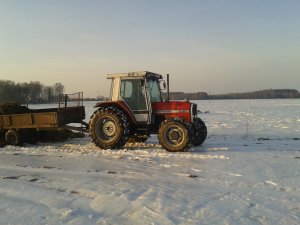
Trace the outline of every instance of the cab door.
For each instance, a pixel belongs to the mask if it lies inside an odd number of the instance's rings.
[[[148,94],[145,82],[145,80],[141,78],[142,79],[138,79],[134,78],[136,79],[121,79],[120,94],[121,99],[124,101],[131,110],[137,122],[140,123],[150,124],[151,122],[151,112],[152,112],[149,94]]]

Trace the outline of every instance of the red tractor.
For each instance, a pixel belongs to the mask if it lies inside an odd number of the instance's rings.
[[[91,117],[89,124],[89,130],[91,138],[96,145],[103,149],[120,149],[129,141],[143,142],[147,140],[151,134],[157,134],[160,143],[165,150],[173,152],[188,150],[192,145],[197,146],[201,145],[207,137],[207,129],[203,121],[197,117],[197,105],[186,101],[169,101],[169,76],[167,77],[167,100],[163,100],[162,89],[166,88],[162,75],[146,71],[138,72],[111,74],[107,75],[107,78],[112,80],[111,87],[110,101],[99,103],[94,107],[98,107]]]

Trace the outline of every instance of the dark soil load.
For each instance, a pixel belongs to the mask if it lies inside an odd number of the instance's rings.
[[[20,105],[19,103],[13,102],[8,102],[0,104],[0,115],[11,114],[19,114],[26,113],[30,112],[30,109],[28,107]]]

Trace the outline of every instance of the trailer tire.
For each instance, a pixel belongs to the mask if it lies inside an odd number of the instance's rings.
[[[173,120],[165,120],[161,125],[158,132],[158,136],[159,142],[165,150],[172,152],[185,151],[186,151],[191,147],[190,136],[190,129],[189,124],[185,123],[184,121],[171,119]]]
[[[0,148],[4,147],[6,143],[5,142],[5,132],[2,130],[0,130]]]
[[[22,140],[20,134],[15,130],[11,130],[13,129],[9,130],[5,133],[5,140],[7,144],[12,145],[16,145],[14,146],[20,145],[22,144]]]
[[[120,149],[125,145],[128,140],[129,134],[129,122],[127,116],[121,111],[117,109],[112,107],[102,108],[95,112],[91,118],[89,125],[90,136],[92,140],[99,148],[104,149]]]
[[[200,127],[198,129],[194,129],[194,135],[192,143],[195,146],[200,146],[205,140],[207,136],[207,128],[204,122],[199,118],[197,118],[198,120],[199,125],[200,123]]]

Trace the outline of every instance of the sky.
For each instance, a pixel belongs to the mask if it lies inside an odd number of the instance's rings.
[[[170,73],[171,91],[200,92],[204,91],[210,94],[228,93],[280,88],[300,89],[300,1],[295,0],[178,0],[11,0],[0,0],[0,79],[22,82],[39,81],[46,85],[52,85],[57,82],[63,83],[68,94],[83,90],[85,97],[108,96],[111,81],[105,79],[105,74],[145,70],[163,74]]]

